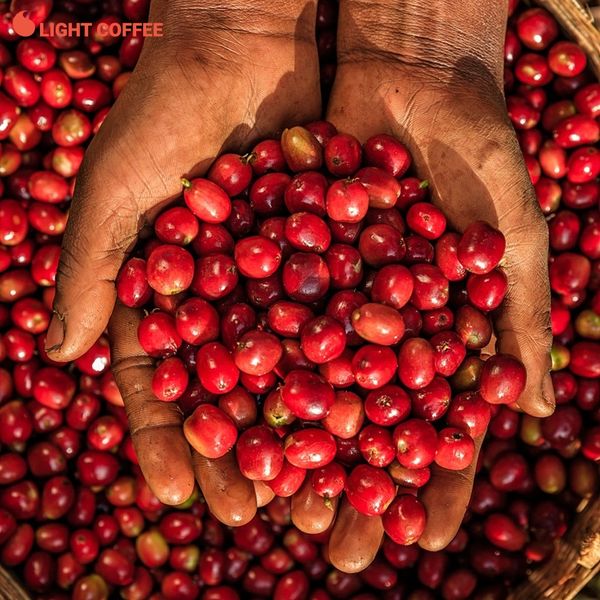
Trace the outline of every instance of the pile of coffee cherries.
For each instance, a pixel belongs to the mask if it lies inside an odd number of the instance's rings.
[[[519,359],[500,354],[483,363],[478,353],[490,340],[492,329],[487,313],[499,307],[507,290],[507,277],[499,266],[505,247],[504,235],[485,222],[474,222],[462,235],[448,230],[444,212],[426,200],[427,188],[414,178],[403,178],[412,161],[406,148],[390,135],[375,135],[362,146],[353,136],[338,132],[326,121],[284,130],[280,140],[263,140],[247,155],[226,154],[216,159],[206,177],[183,181],[183,204],[165,209],[156,220],[153,237],[123,267],[117,279],[118,297],[126,306],[148,309],[138,329],[139,343],[148,354],[159,359],[152,384],[155,396],[164,402],[179,401],[188,416],[183,429],[190,444],[206,458],[219,458],[234,448],[241,473],[249,479],[266,482],[278,496],[292,496],[309,476],[315,491],[327,501],[345,492],[349,502],[363,515],[382,515],[386,533],[399,544],[416,543],[426,523],[425,510],[414,493],[396,495],[396,485],[416,489],[428,483],[431,464],[458,471],[471,465],[475,449],[473,438],[484,434],[490,418],[490,404],[514,404],[525,387],[526,373]],[[465,368],[471,373],[477,364],[480,391],[459,394]]]
[[[218,443],[239,455],[246,474],[264,476],[264,463],[250,463],[247,440],[259,431],[281,463],[278,476],[265,482],[279,494],[248,524],[233,531],[214,520],[197,491],[182,507],[164,507],[144,482],[131,442],[121,398],[110,372],[110,354],[105,337],[73,365],[52,363],[44,351],[61,241],[74,182],[85,149],[129,77],[142,46],[142,37],[62,36],[20,38],[12,28],[12,14],[25,9],[37,23],[145,21],[147,0],[15,0],[0,7],[0,564],[21,581],[31,597],[46,600],[198,600],[238,600],[242,598],[392,600],[501,600],[547,558],[585,505],[598,494],[600,449],[600,202],[598,132],[600,85],[591,78],[582,49],[562,37],[554,18],[542,9],[511,5],[505,53],[507,104],[536,193],[550,228],[554,387],[558,405],[555,415],[541,420],[489,402],[495,397],[510,401],[486,374],[479,353],[491,333],[486,313],[503,294],[501,264],[486,274],[453,270],[469,259],[456,260],[461,236],[446,230],[439,212],[429,203],[429,188],[410,169],[396,179],[373,146],[358,147],[341,134],[342,145],[325,150],[336,134],[323,122],[307,128],[323,145],[293,127],[282,141],[265,141],[245,157],[221,157],[203,183],[186,182],[182,201],[155,224],[156,236],[130,260],[140,288],[119,288],[124,301],[159,309],[175,327],[174,344],[157,369],[153,390],[160,399],[176,400],[189,418],[185,432],[202,453],[215,452],[216,435],[208,440],[195,419],[214,409],[221,419],[208,421],[225,434]],[[375,562],[360,574],[344,574],[327,563],[327,534],[305,535],[290,524],[290,494],[299,479],[309,480],[326,503],[345,488],[357,508],[372,510],[374,498],[351,477],[359,467],[396,486],[389,506],[410,510],[413,531],[394,529],[394,513],[387,518],[388,535]],[[467,448],[489,418],[471,501],[461,529],[444,552],[427,552],[411,541],[425,521],[418,493],[436,462],[458,466],[455,449]],[[179,286],[193,273],[187,292],[180,297],[176,288],[148,291],[148,258],[165,243],[194,257]],[[335,74],[336,1],[318,2],[317,36],[325,94]],[[429,467],[405,467],[414,452],[397,452],[407,422],[435,431],[437,455]],[[239,243],[258,236],[277,245],[274,274],[251,277],[261,260],[241,261]],[[369,207],[361,225],[351,221],[360,213],[360,189],[366,186],[369,205],[377,187],[363,172],[375,168],[401,187],[383,188],[394,207]],[[230,392],[208,367],[204,381],[197,374],[199,349],[216,345],[229,359]],[[425,308],[417,298],[425,297],[432,266],[449,282],[447,305]],[[225,193],[216,195],[217,222],[194,201],[209,182]],[[319,453],[335,451],[331,462],[320,467],[300,462],[315,434]],[[257,336],[274,367],[263,376],[264,362],[253,364]],[[397,365],[400,352],[411,339],[423,361],[415,371],[412,351]],[[324,166],[297,167],[312,147]],[[383,246],[362,234],[373,226],[383,228]],[[461,429],[460,444],[439,435],[447,429]],[[399,148],[400,165],[409,160],[401,146],[385,138],[386,148]],[[334,158],[356,165],[355,172],[340,172]],[[391,358],[370,365],[372,347]],[[364,385],[385,380],[394,364],[392,380],[373,390]],[[487,277],[491,300],[475,284]],[[321,344],[318,319],[325,319],[326,345]],[[324,393],[304,396],[307,383]],[[286,195],[292,179],[304,184]],[[391,255],[376,255],[376,247],[390,248]],[[378,394],[391,386],[389,402]],[[427,444],[416,453],[427,461]],[[330,335],[338,322],[344,335]],[[221,222],[218,210],[231,210]],[[198,276],[198,261],[208,276]],[[362,350],[368,361],[354,359]]]

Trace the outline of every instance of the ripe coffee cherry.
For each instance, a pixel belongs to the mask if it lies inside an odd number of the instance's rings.
[[[504,299],[508,288],[508,282],[506,276],[501,269],[496,269],[484,275],[479,275],[471,274],[467,280],[467,291],[470,301],[474,306],[483,311],[490,311],[498,308]]]
[[[388,347],[370,344],[361,347],[355,354],[352,360],[352,371],[355,377],[356,383],[361,387],[367,389],[376,389],[385,385],[391,381],[395,375],[398,364],[393,351]]]
[[[283,466],[277,477],[265,483],[277,496],[287,498],[295,494],[304,482],[306,475],[306,469],[295,466],[286,460],[284,460]]]
[[[319,420],[326,417],[335,400],[335,394],[333,388],[320,376],[309,371],[293,370],[285,377],[284,384],[281,390],[281,397],[283,402],[293,414],[302,419],[309,420]]]
[[[397,180],[383,170],[376,167],[364,167],[357,172],[356,176],[361,183],[365,186],[369,195],[369,204],[371,208],[391,208],[396,204],[401,193],[401,187]]]
[[[465,432],[457,428],[451,427],[440,430],[439,434],[437,450],[435,461],[441,467],[451,470],[462,470],[468,467],[471,463],[473,459],[475,450],[472,438]]]
[[[321,257],[315,254],[299,252],[292,255],[284,265],[283,272],[283,286],[288,296],[292,299],[301,302],[307,303],[318,300],[324,296],[328,290],[330,279],[329,271],[325,262]]]
[[[232,197],[237,196],[247,189],[251,181],[252,175],[252,168],[249,163],[250,157],[246,157],[231,153],[221,155],[215,160],[206,177],[225,191],[228,196]]]
[[[176,353],[182,342],[182,340],[176,329],[175,320],[168,314],[161,312],[154,312],[146,316],[141,322],[138,331],[138,339],[142,347],[146,353],[153,357],[168,356]]]
[[[364,411],[362,399],[356,393],[345,391],[339,391],[335,393],[335,400],[330,409],[328,414],[322,421],[324,427],[328,431],[340,439],[346,440],[355,437],[362,426],[364,419]]]
[[[242,239],[235,245],[234,256],[236,265],[242,275],[252,278],[266,278],[273,274],[278,268],[281,261],[281,251],[278,245],[274,242],[262,236],[253,236]]]
[[[160,215],[155,221],[154,228],[157,236],[163,243],[185,246],[194,240],[198,234],[199,230],[199,226],[198,221],[191,211],[184,207],[173,207]]]
[[[117,295],[120,301],[127,306],[134,308],[142,306],[151,298],[152,291],[146,278],[146,261],[140,258],[132,258],[125,263],[120,271],[116,281]]]
[[[322,467],[328,464],[334,459],[337,449],[334,438],[330,433],[321,429],[311,428],[307,428],[295,432],[284,439],[284,451],[286,459],[294,466],[306,469],[313,469]]]
[[[485,362],[480,377],[480,392],[482,397],[488,402],[492,404],[512,404],[517,402],[525,387],[527,375],[523,364],[513,356],[505,354],[496,354]]]
[[[175,401],[184,393],[188,385],[189,375],[184,363],[178,357],[169,357],[158,366],[153,375],[152,382],[152,390],[154,395],[160,400],[167,402]]]
[[[272,371],[279,361],[282,354],[282,346],[278,339],[273,335],[269,333],[260,331],[251,331],[244,334],[238,341],[233,353],[233,357],[236,365],[241,372],[258,376],[265,375]]]
[[[336,181],[328,188],[326,196],[326,207],[328,216],[334,221],[345,223],[358,223],[366,216],[369,206],[369,196],[367,191],[361,182],[355,179],[349,179]]]
[[[328,184],[326,178],[320,172],[308,171],[294,176],[286,188],[284,197],[285,205],[290,213],[303,212],[308,212],[313,213],[321,217],[325,216],[325,196]],[[285,221],[285,217],[280,217],[281,221]]]
[[[382,521],[386,533],[395,543],[407,546],[416,543],[421,536],[425,528],[426,522],[426,512],[424,507],[420,500],[411,495],[399,495],[394,500],[382,516]]]
[[[409,415],[411,407],[410,397],[400,386],[388,385],[371,392],[367,395],[364,405],[365,412],[369,420],[378,425],[387,426],[392,426],[402,421]]]
[[[521,550],[527,541],[527,536],[514,522],[510,517],[499,513],[495,513],[488,516],[485,521],[483,530],[484,534],[489,541],[496,546],[505,550],[515,552]]]
[[[194,262],[190,253],[178,246],[165,244],[157,247],[149,255],[146,266],[146,273],[149,286],[159,293],[165,295],[172,295],[180,293],[189,288],[192,282],[194,274]]]
[[[445,417],[446,421],[450,426],[467,431],[472,438],[476,438],[484,434],[491,417],[491,413],[489,404],[485,402],[479,393],[475,392],[463,392],[454,397],[447,412]]]
[[[399,342],[404,333],[404,322],[400,313],[395,309],[382,304],[368,303],[363,305],[352,313],[352,324],[356,332],[363,338],[369,342],[385,346],[394,345]]]
[[[441,308],[447,304],[449,297],[449,282],[444,276],[441,271],[437,266],[428,264],[417,264],[410,267],[414,283],[413,293],[411,297],[412,304],[419,310],[431,310]]]
[[[383,514],[391,503],[395,495],[395,487],[391,479],[384,470],[368,465],[359,465],[353,469],[346,481],[346,496],[351,505],[359,512],[366,515],[371,516],[379,515]]]
[[[208,179],[198,178],[190,181],[186,179],[182,179],[182,184],[184,188],[183,194],[185,203],[195,216],[207,223],[221,223],[227,220],[231,212],[231,201],[223,189]]]
[[[249,428],[241,434],[236,445],[236,457],[241,472],[246,478],[254,480],[269,481],[275,479],[283,467],[284,461],[284,455],[282,445],[271,430],[265,426],[260,425]]]
[[[297,212],[287,218],[284,231],[288,241],[295,249],[309,252],[313,252],[321,254],[327,250],[331,242],[331,232],[325,221],[318,216],[309,212]]]
[[[461,238],[457,248],[457,256],[462,265],[469,271],[480,275],[488,273],[498,265],[504,253],[505,247],[505,239],[501,232],[482,221],[478,221],[468,226]]]
[[[219,335],[219,316],[215,308],[208,302],[200,298],[191,298],[178,306],[175,315],[175,320],[176,328],[178,333],[184,341],[190,344],[199,345],[217,339]]]
[[[382,267],[376,274],[373,280],[371,291],[371,297],[374,302],[380,302],[398,309],[403,308],[408,302],[413,294],[414,284],[414,278],[412,273],[405,266],[393,264]]]
[[[537,51],[545,50],[559,34],[558,24],[552,15],[543,8],[534,8],[525,11],[518,17],[516,25],[518,37],[527,47]]]
[[[318,364],[326,363],[339,357],[344,350],[346,343],[346,335],[343,326],[336,320],[328,316],[320,316],[309,321],[303,326],[300,337],[301,343],[301,348],[307,358],[311,361]]]
[[[196,356],[196,370],[201,384],[210,392],[216,394],[224,394],[229,392],[236,386],[239,376],[239,370],[234,361],[231,355],[223,345],[217,342],[210,342],[200,348]]]
[[[360,234],[358,248],[365,262],[369,265],[378,268],[393,263],[399,262],[406,255],[406,244],[400,232],[395,228],[390,225],[383,223],[366,227]]]
[[[409,153],[405,146],[392,136],[385,134],[378,134],[368,139],[364,146],[364,152],[366,163],[371,166],[378,167],[395,177],[402,177],[411,164],[411,158]]]
[[[432,204],[423,202],[419,202],[412,205],[409,209],[406,217],[408,226],[416,233],[429,240],[437,239],[443,234],[446,227],[446,219],[442,211]]]
[[[435,365],[434,352],[433,348],[429,342],[422,338],[410,338],[403,343],[400,349],[398,357],[398,376],[403,385],[411,389],[420,389],[430,384],[435,375]]]
[[[414,390],[410,392],[412,407],[412,412],[414,416],[425,419],[427,421],[434,421],[439,419],[444,416],[450,404],[451,394],[451,389],[449,383],[443,378],[436,376],[430,384],[418,390]]]
[[[409,468],[421,468],[429,466],[434,460],[437,451],[438,441],[437,433],[435,429],[431,424],[419,419],[409,419],[396,427],[393,433],[393,441],[396,449],[398,462],[403,466]]]
[[[184,433],[188,441],[196,451],[208,458],[218,458],[225,455],[232,448],[236,441],[238,433],[234,423],[221,409],[209,404],[201,404],[184,423]]]
[[[338,177],[346,177],[352,175],[360,166],[362,155],[362,150],[360,144],[357,139],[348,134],[338,133],[331,138],[325,146],[324,157],[326,166],[330,173]]]
[[[574,77],[581,73],[585,68],[587,61],[585,52],[575,43],[566,41],[562,41],[553,45],[550,49],[548,58],[549,66],[555,74],[565,77]]]
[[[395,457],[395,452],[390,431],[387,429],[374,425],[368,425],[360,432],[358,444],[360,452],[367,463],[377,467],[385,467],[391,463]]]
[[[346,481],[346,471],[340,464],[332,462],[324,466],[316,469],[312,472],[311,479],[311,483],[314,490],[317,494],[325,498],[332,498],[337,496],[344,490]]]

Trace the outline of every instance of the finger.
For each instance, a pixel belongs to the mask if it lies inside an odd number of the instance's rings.
[[[526,223],[509,225],[505,232],[507,243],[504,265],[508,280],[508,292],[495,319],[495,327],[498,338],[497,348],[499,352],[511,354],[519,358],[524,364],[527,374],[526,386],[518,401],[519,407],[533,416],[542,417],[550,415],[555,407],[554,392],[550,375],[552,335],[550,320],[550,294],[547,255],[548,250],[547,227],[543,220],[531,219]]]
[[[246,524],[254,517],[257,507],[255,490],[252,481],[247,479],[241,474],[232,450],[218,459],[209,459],[194,451],[193,460],[196,477],[210,510],[217,519],[226,525],[233,526],[238,526]]]
[[[261,481],[253,481],[254,487],[257,507],[261,507],[265,506],[271,502],[275,496],[274,491],[267,485]]]
[[[329,542],[328,551],[329,559],[333,566],[346,573],[353,573],[362,571],[372,563],[379,549],[384,533],[382,522],[379,516],[366,516],[359,513],[349,504],[347,500],[342,500]]]
[[[140,312],[117,304],[109,325],[112,355],[112,368],[116,382],[121,392],[129,420],[131,435],[142,472],[148,484],[161,502],[171,505],[181,504],[192,494],[195,484],[189,447],[182,430],[182,414],[176,404],[162,402],[155,398],[151,391],[151,381],[154,368],[152,359],[145,354],[138,342],[137,331],[140,319]]]
[[[307,477],[298,492],[292,497],[291,508],[291,515],[292,521],[297,528],[306,533],[313,534],[320,533],[327,530],[331,525],[335,516],[338,502],[338,497],[326,500],[315,492],[312,486],[311,478]]]
[[[455,536],[460,526],[469,503],[477,464],[478,456],[484,436],[484,434],[475,439],[475,453],[472,463],[467,469],[460,471],[453,471],[442,468],[434,464],[431,468],[431,479],[419,495],[419,499],[424,503],[427,514],[427,521],[425,529],[418,543],[424,550],[439,551],[446,547]]]

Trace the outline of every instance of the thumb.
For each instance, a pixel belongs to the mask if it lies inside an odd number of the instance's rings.
[[[550,375],[552,336],[550,322],[550,293],[548,273],[548,231],[543,217],[532,210],[532,218],[518,224],[509,224],[503,227],[507,243],[504,261],[504,266],[509,285],[506,297],[495,320],[495,329],[498,339],[497,348],[499,352],[511,354],[520,359],[526,368],[527,376],[526,386],[518,401],[519,407],[533,416],[542,417],[550,415],[554,411],[555,399]]]
[[[135,241],[142,219],[135,199],[127,193],[115,194],[112,189],[94,184],[93,181],[108,180],[95,173],[88,175],[84,163],[78,179],[63,242],[57,274],[54,313],[46,339],[46,350],[53,360],[66,361],[75,359],[84,353],[105,330],[116,299],[115,279],[128,249]]]

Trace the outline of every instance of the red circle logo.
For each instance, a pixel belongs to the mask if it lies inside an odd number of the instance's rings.
[[[27,11],[20,11],[13,16],[12,22],[12,26],[16,34],[23,37],[28,37],[34,34],[35,30],[35,24],[27,15]]]

